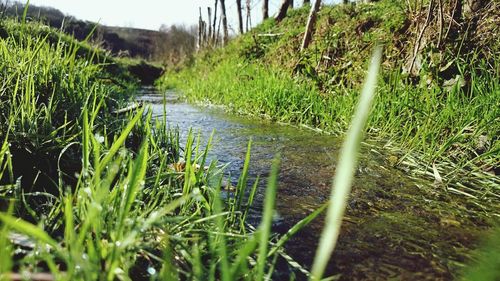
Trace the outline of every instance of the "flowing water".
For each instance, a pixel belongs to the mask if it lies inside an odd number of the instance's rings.
[[[431,191],[431,183],[411,178],[401,170],[391,167],[389,159],[394,156],[382,153],[368,145],[364,145],[361,152],[353,188],[338,245],[328,269],[329,274],[338,274],[343,279],[385,280],[390,278],[403,279],[452,279],[466,258],[466,253],[474,244],[479,231],[463,230],[471,221],[457,217],[457,213],[447,209],[450,200],[441,198]],[[155,117],[162,118],[164,110],[163,100],[166,101],[167,120],[170,127],[179,127],[182,145],[190,128],[206,141],[215,130],[213,145],[209,153],[210,160],[229,165],[226,172],[233,181],[238,177],[243,166],[248,140],[253,139],[249,178],[251,184],[259,174],[264,180],[269,174],[272,159],[279,153],[282,160],[273,230],[278,233],[283,233],[326,201],[329,195],[340,144],[339,138],[321,134],[312,130],[226,114],[221,108],[194,106],[186,103],[173,92],[168,92],[165,96],[146,89],[139,99],[151,105]],[[307,268],[311,263],[322,227],[322,217],[302,231],[288,243],[287,252],[296,260]],[[265,180],[260,185],[253,211],[252,222],[257,223],[265,187]]]

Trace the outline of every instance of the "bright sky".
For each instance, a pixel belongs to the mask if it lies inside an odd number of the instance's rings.
[[[182,24],[191,25],[197,23],[199,12],[198,7],[202,6],[202,11],[206,19],[207,6],[213,7],[215,0],[143,0],[139,1],[125,0],[31,0],[30,3],[39,6],[45,6],[57,8],[67,15],[71,15],[83,20],[98,21],[103,25],[134,27],[154,30],[158,30],[162,24]],[[235,0],[226,0],[226,6],[229,24],[235,29],[236,15]],[[252,24],[254,25],[261,20],[261,12],[262,0],[251,0],[252,10]],[[272,16],[277,10],[281,0],[269,0],[270,12]],[[302,5],[302,0],[295,0],[295,6]],[[334,0],[326,1],[326,3],[339,2]],[[247,0],[242,0],[243,7]],[[20,2],[26,3],[26,0],[21,0]]]

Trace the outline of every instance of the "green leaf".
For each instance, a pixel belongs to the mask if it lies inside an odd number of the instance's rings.
[[[278,242],[274,246],[269,253],[268,256],[269,257],[276,253],[285,243],[299,231],[309,224],[312,221],[319,215],[328,207],[328,203],[325,203],[319,208],[297,223],[291,228],[288,230],[286,234],[282,236]]]
[[[269,240],[272,222],[272,219],[274,214],[275,200],[277,187],[279,168],[280,164],[279,155],[273,161],[271,172],[267,185],[265,198],[263,215],[261,224],[259,228],[260,233],[259,252],[257,263],[257,276],[256,280],[263,280],[264,274],[264,268],[266,263]]]
[[[379,46],[374,52],[366,81],[356,110],[349,130],[343,144],[332,188],[330,199],[330,203],[325,222],[325,226],[322,233],[312,268],[311,274],[311,280],[321,280],[323,274],[337,241],[344,212],[347,204],[348,196],[350,192],[359,149],[368,117],[375,94],[376,85],[382,54],[382,50]]]
[[[36,240],[43,243],[47,244],[54,248],[55,250],[59,251],[59,247],[58,243],[54,240],[44,231],[38,227],[21,219],[13,217],[12,216],[0,213],[0,220],[8,226],[13,229],[21,233],[31,237]]]
[[[137,122],[139,121],[142,116],[144,111],[144,107],[142,107],[137,113],[135,117],[129,122],[118,138],[112,145],[105,157],[102,160],[99,165],[101,170],[110,162],[114,155],[118,152],[119,148],[123,145],[127,137],[130,133],[134,127]]]

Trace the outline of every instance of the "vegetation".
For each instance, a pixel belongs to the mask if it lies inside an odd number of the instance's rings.
[[[77,280],[176,280],[181,279],[210,280],[262,280],[274,276],[277,257],[284,255],[282,248],[292,233],[298,231],[323,210],[316,211],[274,244],[270,240],[279,162],[275,161],[267,186],[262,221],[257,229],[247,226],[245,220],[256,191],[258,180],[248,188],[248,173],[251,145],[250,141],[241,177],[230,197],[222,203],[221,194],[222,171],[214,162],[205,167],[208,148],[200,148],[200,139],[190,134],[183,150],[179,145],[179,132],[167,130],[165,120],[153,120],[150,112],[144,107],[127,111],[117,110],[126,105],[128,92],[136,90],[125,67],[109,67],[117,62],[100,50],[39,24],[6,20],[1,22],[0,59],[1,78],[0,99],[0,140],[0,248],[0,280],[34,279]]]
[[[206,150],[199,146],[200,140],[190,135],[184,149],[180,149],[178,132],[167,130],[163,120],[153,120],[145,107],[119,114],[114,112],[126,103],[127,92],[133,90],[134,85],[123,82],[121,86],[110,82],[105,62],[91,64],[98,51],[90,49],[85,55],[78,55],[85,44],[77,42],[60,33],[37,24],[2,20],[1,29],[7,33],[0,41],[0,68],[1,72],[0,103],[0,138],[2,143],[0,153],[0,247],[0,280],[39,279],[48,271],[55,280],[110,280],[151,279],[172,280],[185,279],[232,280],[272,273],[272,267],[266,266],[281,252],[268,243],[274,198],[269,195],[261,227],[255,230],[248,230],[243,222],[253,197],[245,200],[249,154],[234,197],[221,204],[221,170],[213,163],[206,168]],[[275,180],[269,180],[268,189],[271,196],[276,188]],[[252,265],[257,258],[259,266]],[[59,40],[50,41],[54,35]],[[273,174],[275,179],[278,167]]]
[[[42,6],[28,5],[26,17],[32,21],[42,22],[47,25],[54,28],[59,29],[81,41],[86,40],[88,35],[91,34],[89,40],[107,50],[116,56],[124,58],[131,58],[137,60],[144,60],[141,62],[135,62],[134,64],[143,64],[151,62],[164,65],[176,65],[180,60],[190,58],[194,52],[196,36],[193,27],[187,27],[182,25],[162,26],[157,31],[133,28],[107,26],[88,21],[80,20],[72,16],[63,14],[62,12],[54,8]],[[5,17],[21,19],[25,5],[14,1],[2,0],[0,3],[0,18]],[[158,78],[159,73],[153,77]]]
[[[404,18],[403,13],[386,21],[380,20],[396,2],[385,0],[379,6],[333,7],[323,10],[318,23],[331,25],[329,15],[341,16],[350,11],[361,17],[367,12],[378,25],[358,27],[367,37],[361,52],[344,49],[335,58],[330,44],[352,44],[348,33],[341,39],[333,34],[345,29],[358,19],[352,16],[331,29],[318,30],[319,38],[305,54],[296,52],[301,30],[294,27],[308,15],[306,9],[294,10],[278,25],[270,18],[254,32],[233,41],[227,48],[203,53],[197,61],[185,60],[189,68],[172,70],[163,81],[163,87],[178,86],[194,99],[227,104],[229,109],[318,128],[334,133],[342,133],[352,124],[345,142],[331,197],[332,205],[326,204],[301,221],[281,237],[275,237],[271,230],[280,160],[275,159],[267,184],[261,223],[256,229],[245,223],[259,182],[248,182],[251,145],[250,141],[240,178],[233,192],[222,188],[223,168],[206,160],[211,138],[203,149],[200,138],[190,133],[184,146],[179,144],[179,132],[167,129],[165,104],[163,117],[154,121],[150,109],[140,105],[125,109],[130,93],[138,89],[126,60],[111,58],[108,53],[41,24],[26,22],[28,8],[19,20],[0,20],[0,247],[0,280],[43,279],[47,277],[58,280],[265,280],[275,277],[277,258],[292,259],[283,252],[283,245],[328,207],[329,227],[325,228],[310,279],[320,280],[337,239],[353,176],[360,142],[367,121],[371,135],[397,142],[405,150],[421,154],[424,160],[459,164],[459,168],[445,177],[467,173],[478,176],[473,188],[448,189],[478,199],[474,207],[482,212],[495,210],[499,178],[485,175],[486,171],[495,171],[498,158],[497,125],[498,108],[489,107],[499,99],[497,69],[488,56],[497,54],[493,48],[470,58],[459,57],[455,62],[460,75],[467,78],[466,87],[457,81],[450,90],[442,90],[445,79],[438,75],[429,83],[421,81],[423,76],[436,75],[431,69],[421,68],[418,77],[411,73],[417,59],[412,57],[408,75],[386,69],[394,63],[389,56],[397,44],[387,38]],[[361,55],[369,53],[375,41],[385,41],[385,69],[379,80],[379,95],[370,114],[382,52],[376,51],[356,113],[354,108],[365,62]],[[496,278],[496,251],[490,249],[498,235],[498,230],[485,247],[487,255],[478,259],[477,267],[466,272],[470,278]],[[366,223],[371,227],[384,229],[391,236],[396,236],[387,225],[399,227],[398,220],[427,220],[393,210],[377,220]],[[412,225],[424,239],[440,234]],[[433,165],[434,176],[440,185],[441,171]],[[478,62],[473,69],[462,68],[471,61]],[[350,60],[340,70],[337,61]],[[291,262],[293,266],[308,274],[301,266]],[[338,66],[329,73],[329,63]],[[221,192],[228,193],[222,201]]]
[[[165,33],[165,40],[159,41],[157,42],[159,51],[158,59],[162,61],[164,65],[176,66],[185,62],[191,60],[196,50],[196,35],[194,28],[190,27],[172,25],[171,27],[165,26],[160,27],[160,32]]]
[[[471,259],[470,250],[477,247],[477,242],[490,228],[494,229],[488,244],[477,255],[478,266],[466,272],[465,280],[496,279],[498,275],[495,270],[498,265],[492,244],[498,232],[499,185],[499,106],[500,94],[498,56],[500,49],[497,26],[500,15],[500,4],[483,1],[468,1],[469,6],[457,7],[462,1],[404,1],[383,0],[368,4],[325,6],[319,12],[312,43],[304,51],[300,49],[309,10],[308,6],[289,11],[280,21],[268,19],[251,31],[235,39],[221,49],[201,50],[196,59],[183,67],[169,69],[159,84],[160,89],[174,88],[183,92],[188,100],[204,104],[211,103],[224,105],[228,111],[318,129],[328,134],[343,135],[350,127],[349,121],[359,97],[361,82],[365,76],[366,60],[375,45],[383,43],[384,49],[377,98],[368,120],[367,130],[374,149],[389,148],[384,153],[388,165],[434,180],[434,186],[413,191],[389,189],[384,184],[371,190],[356,190],[350,200],[360,204],[349,208],[348,218],[354,219],[352,227],[345,225],[343,242],[339,246],[329,267],[354,279],[377,279],[369,273],[379,270],[380,260],[386,260],[390,272],[398,272],[397,265],[412,263],[410,271],[417,268],[427,275],[445,279],[458,278],[465,262]],[[336,223],[329,220],[322,241],[334,241],[338,231]],[[326,257],[331,245],[321,246],[317,256]],[[324,260],[313,267],[313,274],[323,273]],[[342,210],[330,211],[329,218],[342,216]],[[460,251],[446,241],[460,244]],[[292,239],[294,243],[301,243],[301,239]],[[436,254],[436,248],[443,252]]]
[[[436,21],[424,22],[426,13],[437,13],[437,8],[407,6],[404,1],[385,0],[370,4],[325,6],[320,12],[312,45],[303,52],[299,51],[309,8],[293,9],[279,24],[270,18],[249,33],[235,39],[225,49],[209,50],[199,55],[195,62],[180,70],[170,70],[159,85],[163,88],[174,87],[182,90],[190,100],[226,105],[230,111],[267,117],[280,122],[288,122],[318,128],[328,133],[341,134],[347,130],[348,121],[358,97],[359,87],[364,76],[365,60],[376,41],[384,44],[384,57],[378,97],[368,123],[371,138],[377,138],[402,151],[393,164],[398,164],[419,159],[419,172],[445,182],[452,192],[465,193],[474,198],[497,198],[499,180],[497,176],[500,145],[497,138],[500,129],[498,100],[500,96],[498,57],[499,44],[493,27],[498,21],[499,5],[493,3],[477,12],[478,17],[464,18],[461,31],[451,23],[446,37],[434,30],[440,26]],[[473,32],[472,24],[475,20],[477,26]]]

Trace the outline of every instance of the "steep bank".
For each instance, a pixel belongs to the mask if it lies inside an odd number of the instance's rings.
[[[341,276],[340,280],[386,280],[391,278],[406,280],[447,280],[458,279],[464,265],[472,259],[472,253],[493,223],[492,216],[500,207],[488,204],[476,205],[463,196],[442,193],[429,181],[418,179],[387,165],[386,160],[379,147],[364,145],[360,157],[360,164],[357,170],[338,243],[328,266],[327,275]],[[259,175],[265,175],[269,172],[270,162],[277,152],[283,160],[280,166],[276,204],[276,214],[272,229],[281,237],[299,221],[323,204],[330,194],[331,178],[338,163],[339,138],[292,126],[286,126],[263,120],[224,113],[220,108],[191,105],[177,99],[176,92],[168,92],[167,119],[171,127],[179,127],[182,133],[191,129],[206,140],[215,131],[209,158],[215,158],[221,163],[231,163],[224,172],[234,175],[240,174],[247,140],[252,137],[252,150],[248,176],[250,183]],[[310,268],[323,226],[323,219],[317,219],[299,232],[285,245],[286,253],[305,268]],[[145,101],[153,102],[153,114],[163,115],[163,95],[151,94],[143,97]],[[262,207],[262,198],[258,196],[264,193],[267,184],[262,180],[258,186],[254,207],[256,211]],[[289,280],[290,273],[285,263],[278,264],[284,276],[271,280]],[[259,212],[252,212],[248,223],[255,224]],[[297,280],[305,280],[305,276],[296,270]]]
[[[84,40],[90,35],[92,40],[102,43],[102,47],[116,55],[120,54],[139,59],[145,59],[151,61],[155,61],[161,58],[160,50],[159,50],[161,42],[168,40],[167,34],[162,32],[157,31],[123,27],[116,27],[101,25],[96,22],[87,21],[78,19],[73,16],[65,14],[61,11],[55,8],[49,7],[44,5],[38,6],[30,4],[26,12],[26,17],[31,21],[39,21],[51,27],[62,31],[80,41]],[[0,6],[0,17],[8,17],[20,20],[23,14],[25,7],[24,3],[8,1]]]
[[[308,13],[308,7],[292,10],[283,21],[278,23],[271,19],[266,21],[250,32],[235,39],[226,48],[202,51],[194,62],[166,73],[160,84],[162,88],[175,87],[182,91],[192,100],[226,105],[230,111],[266,117],[277,121],[302,124],[318,128],[330,133],[339,134],[346,131],[364,74],[367,60],[375,44],[384,43],[385,56],[376,104],[369,121],[369,136],[383,140],[402,151],[389,161],[394,165],[416,165],[422,173],[443,182],[451,192],[464,193],[472,198],[485,198],[489,201],[498,199],[500,148],[498,140],[500,129],[500,114],[499,60],[498,23],[500,8],[497,3],[491,3],[472,13],[465,8],[459,22],[449,20],[453,15],[452,1],[443,1],[443,6],[408,7],[404,1],[382,0],[371,4],[324,6],[320,12],[312,45],[304,53],[299,50]]]
[[[127,105],[130,92],[139,88],[122,63],[101,50],[92,47],[45,25],[0,19],[0,280],[188,280],[208,280],[223,275],[228,281],[256,275],[256,266],[249,263],[249,256],[256,256],[257,239],[241,223],[247,211],[239,207],[252,202],[242,200],[228,202],[223,206],[219,203],[220,186],[211,183],[220,171],[213,165],[204,170],[206,150],[193,144],[198,143],[191,134],[184,149],[180,148],[178,131],[167,129],[162,120],[153,120],[144,106],[121,108]],[[265,266],[268,260],[264,255],[260,265]],[[243,179],[241,186],[247,186]]]

